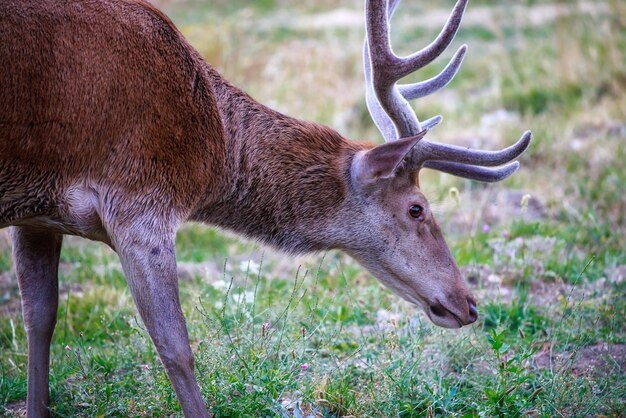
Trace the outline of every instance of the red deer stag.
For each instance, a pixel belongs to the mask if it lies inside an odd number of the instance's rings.
[[[28,417],[48,416],[49,347],[56,321],[58,301],[58,264],[63,235],[76,235],[106,243],[119,255],[134,301],[156,347],[187,418],[208,416],[194,373],[194,359],[179,301],[174,240],[178,226],[189,219],[225,228],[291,253],[341,249],[356,259],[380,281],[406,300],[419,305],[436,325],[454,328],[476,321],[477,308],[418,184],[418,172],[423,166],[479,181],[495,182],[504,179],[519,167],[514,161],[527,147],[531,137],[527,132],[516,144],[499,151],[472,150],[424,140],[425,133],[442,119],[438,117],[420,122],[406,101],[424,96],[446,85],[458,70],[467,48],[462,46],[439,76],[409,86],[395,82],[434,60],[452,42],[468,0],[459,0],[443,30],[430,45],[404,59],[393,54],[389,38],[389,21],[399,1],[373,0],[365,2],[367,34],[364,49],[367,102],[372,117],[387,142],[381,145],[350,141],[325,126],[294,119],[267,108],[227,82],[203,60],[166,16],[144,0],[3,0],[0,5],[0,228],[10,226],[28,341]]]

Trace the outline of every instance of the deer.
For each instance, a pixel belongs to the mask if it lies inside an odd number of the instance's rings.
[[[59,257],[64,235],[75,235],[106,244],[118,254],[136,308],[156,348],[186,417],[209,417],[194,371],[194,357],[179,299],[175,249],[176,231],[184,221],[196,221],[231,231],[292,254],[338,249],[352,257],[388,288],[407,301],[420,307],[435,325],[455,329],[477,321],[477,305],[447,245],[419,183],[419,170],[428,168],[484,183],[504,180],[519,168],[518,158],[530,144],[532,134],[526,131],[516,143],[496,151],[470,149],[424,139],[428,132],[443,119],[439,115],[420,122],[409,102],[435,92],[449,83],[459,69],[468,48],[461,45],[445,68],[435,77],[412,84],[400,84],[400,80],[433,61],[450,45],[458,29],[468,0],[458,0],[438,37],[423,49],[402,58],[393,52],[390,39],[390,22],[400,0],[366,0],[363,55],[366,107],[386,142],[351,141],[326,126],[289,117],[259,103],[226,80],[202,58],[165,14],[144,0],[4,0],[0,7],[0,229],[10,227],[15,271],[19,287],[28,346],[27,417],[49,417],[49,349],[57,318]]]

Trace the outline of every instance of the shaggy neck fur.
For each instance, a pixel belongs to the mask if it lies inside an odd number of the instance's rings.
[[[288,252],[305,252],[336,247],[332,224],[342,206],[349,188],[349,168],[354,153],[366,145],[348,141],[333,130],[324,126],[295,119],[274,111],[260,104],[225,80],[214,70],[207,66],[207,74],[216,96],[223,127],[223,136],[228,153],[219,194],[214,194],[216,200],[201,209],[195,218],[262,241]]]

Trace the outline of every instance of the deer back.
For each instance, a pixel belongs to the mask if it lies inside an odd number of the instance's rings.
[[[101,1],[61,2],[50,0],[26,0],[22,2],[9,2],[0,8],[0,173],[0,227],[18,219],[36,215],[62,216],[64,196],[74,190],[97,190],[99,202],[129,200],[135,206],[124,210],[140,210],[149,200],[184,216],[202,194],[197,189],[211,190],[221,179],[213,173],[218,173],[225,159],[223,132],[215,97],[207,75],[207,66],[165,15],[146,3]]]

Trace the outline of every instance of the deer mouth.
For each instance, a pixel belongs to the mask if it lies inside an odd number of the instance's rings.
[[[448,310],[439,304],[435,304],[428,307],[430,313],[429,317],[433,323],[449,328],[460,328],[464,325],[460,318],[454,313]],[[457,324],[451,323],[450,319],[453,319]]]

